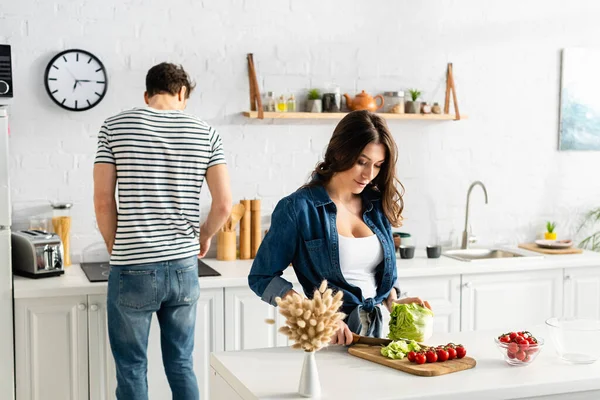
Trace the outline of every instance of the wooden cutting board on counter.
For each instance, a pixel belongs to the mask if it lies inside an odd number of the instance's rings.
[[[518,247],[528,250],[545,254],[561,255],[562,254],[579,254],[583,252],[583,250],[579,248],[573,247],[568,248],[564,249],[548,249],[539,247],[536,243],[523,243],[518,245]]]
[[[357,344],[349,347],[348,351],[351,355],[392,368],[411,374],[426,377],[438,376],[470,369],[476,366],[476,360],[470,357],[442,362],[420,364],[412,363],[407,359],[395,360],[385,357],[380,353],[382,347]]]

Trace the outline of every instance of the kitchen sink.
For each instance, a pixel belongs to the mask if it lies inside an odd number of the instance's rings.
[[[503,249],[471,248],[473,249],[458,249],[448,250],[443,253],[444,256],[462,261],[470,262],[477,261],[481,261],[497,259],[517,259],[543,258],[543,255],[532,254],[515,250]]]

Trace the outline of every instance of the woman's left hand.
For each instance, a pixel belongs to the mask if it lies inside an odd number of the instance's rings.
[[[431,310],[431,307],[428,301],[424,301],[418,297],[405,297],[407,298],[398,299],[394,299],[394,300],[390,302],[386,301],[385,304],[389,312],[391,313],[393,306],[394,302],[396,304],[408,304],[415,303],[427,308]]]

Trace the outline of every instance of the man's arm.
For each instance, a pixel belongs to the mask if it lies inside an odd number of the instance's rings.
[[[116,179],[116,168],[114,164],[102,163],[96,163],[94,166],[94,204],[97,223],[106,244],[109,254],[112,253],[117,227],[117,210],[115,197]]]
[[[231,212],[232,204],[232,199],[229,174],[226,164],[219,164],[208,168],[206,174],[206,179],[212,199],[211,207],[206,220],[202,225],[200,229],[200,257],[204,257],[210,246],[211,239],[226,222]]]

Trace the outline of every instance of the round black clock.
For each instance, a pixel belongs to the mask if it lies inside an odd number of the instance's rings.
[[[99,103],[105,96],[108,83],[106,69],[100,60],[95,56],[87,51],[76,49],[71,49],[62,52],[53,57],[46,68],[44,80],[47,93],[56,104],[65,109],[72,111],[83,111],[91,109]]]

